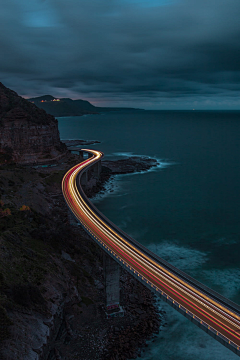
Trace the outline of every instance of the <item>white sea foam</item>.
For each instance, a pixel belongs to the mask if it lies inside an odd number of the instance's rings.
[[[117,152],[112,154],[115,156],[126,157],[128,157],[133,156],[133,152]],[[136,156],[135,154],[134,156]]]
[[[154,344],[151,344],[148,348],[146,352],[142,357],[143,360],[237,360],[238,356],[233,353],[203,331],[193,324],[179,313],[170,307],[168,304],[162,303],[161,306],[166,312],[166,319],[168,323],[167,327],[163,328]]]
[[[118,192],[120,187],[118,182],[116,181],[115,181],[114,177],[112,177],[104,184],[104,188],[92,198],[91,199],[92,202],[96,204],[97,203],[103,199],[111,194]]]
[[[219,343],[193,324],[179,313],[170,307],[168,304],[161,302],[161,308],[166,311],[167,327],[162,328],[159,335],[154,344],[150,345],[145,353],[142,357],[143,360],[218,360],[237,360],[237,356]],[[207,254],[200,251],[180,246],[176,243],[172,243],[166,241],[160,244],[152,244],[148,246],[149,249],[165,259],[175,266],[182,270],[192,274],[201,271],[201,274],[212,283],[222,287],[222,293],[224,296],[231,297],[237,293],[240,287],[240,270],[236,269],[220,270],[201,270],[201,266],[207,261]]]
[[[176,162],[171,161],[168,159],[160,159],[155,156],[150,156],[143,154],[135,154],[132,152],[117,152],[112,154],[113,156],[126,157],[126,158],[134,156],[135,157],[137,157],[151,159],[157,160],[157,161],[161,167],[164,167],[176,164]]]
[[[157,159],[158,158],[142,155],[134,155],[138,157],[143,157],[157,160],[157,165],[150,168],[150,169],[138,172],[135,172],[127,174],[121,174],[113,175],[108,182],[104,185],[104,189],[99,193],[91,199],[95,204],[111,194],[113,194],[117,197],[116,193],[119,192],[121,187],[120,184],[119,180],[123,177],[135,175],[143,174],[156,171],[160,169],[162,169],[172,165],[177,164],[175,163],[170,161]],[[112,154],[114,155],[128,157],[134,154],[131,152],[121,152],[117,153]],[[124,194],[120,193],[119,196],[123,196],[127,194]]]
[[[157,164],[146,170],[133,172],[133,173],[124,174],[120,174],[120,176],[127,176],[138,175],[147,173],[154,172],[158,171],[159,169],[163,169],[176,164],[175,162],[171,162],[166,160],[159,159],[157,158],[140,155],[135,155],[133,156],[139,157],[143,157],[156,160],[157,162]]]
[[[150,250],[170,263],[176,267],[184,271],[190,270],[194,270],[202,266],[207,260],[207,254],[203,252],[178,245],[179,244],[172,242],[166,241],[159,244],[154,243],[147,246]]]
[[[235,240],[234,238],[230,238],[228,239],[224,237],[211,241],[214,243],[220,246],[223,245],[230,245],[238,243],[238,241],[235,237]]]

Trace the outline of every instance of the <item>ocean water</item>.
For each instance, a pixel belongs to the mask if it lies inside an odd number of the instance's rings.
[[[127,233],[166,260],[240,305],[240,128],[240,112],[156,111],[144,111],[130,112],[126,111],[80,117],[58,118],[61,139],[83,139],[98,140],[102,143],[90,147],[104,151],[106,159],[118,159],[131,155],[143,155],[153,157],[159,160],[160,166],[146,173],[116,176],[111,192],[95,199],[95,204],[102,212]],[[160,303],[165,310],[168,324],[160,333],[155,342],[150,344],[142,358],[146,360],[234,360],[238,357],[206,334],[166,304]]]

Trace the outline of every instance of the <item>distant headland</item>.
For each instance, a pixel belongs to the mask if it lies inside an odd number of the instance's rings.
[[[37,97],[27,99],[29,102],[34,103],[38,107],[45,110],[47,113],[52,115],[56,117],[75,116],[81,116],[87,114],[97,114],[105,112],[116,111],[132,111],[143,110],[135,108],[115,107],[97,107],[93,105],[88,101],[79,99],[80,100],[73,100],[69,98],[56,98],[51,95],[45,95]]]

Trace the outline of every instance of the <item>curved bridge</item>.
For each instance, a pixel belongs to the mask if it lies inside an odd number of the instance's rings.
[[[98,210],[85,195],[80,182],[81,177],[89,168],[103,157],[103,153],[95,150],[81,149],[87,152],[92,156],[75,166],[66,173],[62,181],[62,189],[64,197],[70,209],[74,215],[93,239],[100,246],[115,260],[146,286],[156,294],[195,324],[235,353],[240,357],[240,306],[227,299],[184,273],[153,253],[133,239],[115,225]]]

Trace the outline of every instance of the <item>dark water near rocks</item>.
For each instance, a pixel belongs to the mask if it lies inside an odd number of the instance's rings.
[[[109,159],[121,158],[127,155],[145,155],[159,159],[162,164],[159,168],[143,174],[116,176],[114,191],[108,195],[95,201],[98,208],[117,225],[137,240],[165,259],[225,296],[240,304],[240,140],[240,112],[178,112],[141,111],[132,113],[129,112],[66,118],[58,118],[61,139],[95,139],[103,142],[92,147],[103,151]],[[167,312],[168,326],[161,331],[157,340],[150,345],[143,358],[147,360],[215,360],[238,359],[235,355],[195,326],[167,305],[162,305]]]

